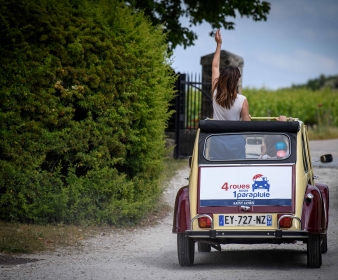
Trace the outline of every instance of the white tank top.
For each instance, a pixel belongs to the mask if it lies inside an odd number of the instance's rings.
[[[213,119],[216,120],[233,120],[237,121],[241,119],[241,116],[240,116],[242,108],[243,103],[246,98],[246,97],[238,93],[235,101],[233,105],[230,109],[227,109],[222,107],[217,103],[215,99],[216,91],[214,91],[213,102]]]

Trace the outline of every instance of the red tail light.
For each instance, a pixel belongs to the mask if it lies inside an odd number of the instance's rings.
[[[293,218],[289,217],[285,217],[281,219],[279,223],[280,228],[290,228],[292,226]],[[284,215],[278,215],[277,219],[278,217],[278,219],[282,216]]]
[[[201,228],[211,228],[211,220],[209,218],[205,217],[200,217],[202,218],[198,218],[199,226]],[[211,217],[213,217],[212,214],[207,214]]]

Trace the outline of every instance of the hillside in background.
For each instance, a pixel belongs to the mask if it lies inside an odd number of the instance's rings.
[[[338,90],[338,75],[332,76],[328,76],[320,75],[319,78],[313,79],[307,80],[309,81],[305,84],[297,85],[292,85],[292,88],[306,88],[314,90],[320,90],[318,89],[328,88]]]

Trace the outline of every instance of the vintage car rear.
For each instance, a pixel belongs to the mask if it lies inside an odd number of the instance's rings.
[[[321,267],[323,253],[327,252],[327,237],[329,198],[329,189],[325,184],[315,184],[309,149],[306,128],[301,121],[293,119],[289,122],[265,121],[255,121],[247,122],[204,120],[200,122],[192,156],[189,160],[190,168],[189,185],[181,188],[177,193],[173,225],[173,233],[177,233],[178,262],[183,266],[193,265],[194,261],[195,242],[198,242],[198,251],[209,253],[212,247],[221,250],[221,244],[251,244],[270,243],[274,244],[302,242],[307,243],[307,263],[309,267]],[[326,158],[322,156],[323,161],[331,161],[330,154]]]

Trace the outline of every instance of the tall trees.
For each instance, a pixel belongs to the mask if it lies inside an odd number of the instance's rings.
[[[192,45],[197,36],[190,28],[202,23],[204,21],[210,23],[212,29],[221,28],[230,29],[234,29],[234,23],[227,19],[234,18],[238,15],[243,16],[250,17],[255,21],[266,20],[270,9],[270,3],[259,0],[226,0],[222,1],[218,0],[134,0],[126,0],[125,2],[135,8],[144,11],[145,15],[149,17],[153,24],[164,24],[165,28],[168,33],[168,40],[170,48],[174,49],[177,45],[181,45],[185,48]],[[189,28],[181,25],[180,17],[187,17],[189,20]],[[209,35],[212,35],[212,30]]]

